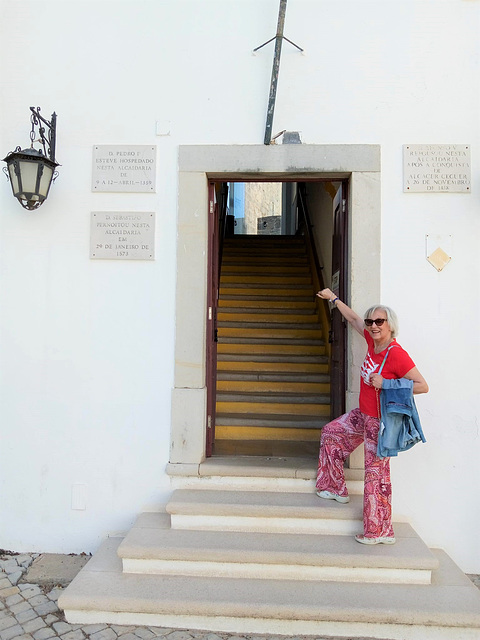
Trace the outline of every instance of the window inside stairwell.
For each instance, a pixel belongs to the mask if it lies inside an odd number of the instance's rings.
[[[297,230],[296,195],[296,183],[268,182],[228,182],[227,234],[234,235],[294,235]]]

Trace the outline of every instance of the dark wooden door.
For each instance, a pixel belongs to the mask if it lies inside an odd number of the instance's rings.
[[[217,306],[218,300],[220,267],[219,260],[219,219],[215,183],[211,182],[209,186],[208,203],[209,210],[208,221],[208,268],[207,291],[206,346],[206,376],[207,398],[206,427],[206,457],[211,456],[213,452],[215,433],[216,387],[217,353]]]
[[[330,337],[331,347],[331,418],[337,417],[345,412],[346,376],[346,323],[337,308],[332,309]],[[347,183],[342,183],[334,201],[334,225],[332,253],[332,290],[341,300],[346,301],[347,229],[347,206],[348,202],[347,193]]]

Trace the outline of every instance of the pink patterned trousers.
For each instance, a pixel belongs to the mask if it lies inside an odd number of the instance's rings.
[[[364,533],[365,537],[394,536],[391,520],[391,495],[390,458],[378,458],[376,454],[379,426],[379,420],[363,413],[357,408],[329,423],[322,429],[316,487],[318,491],[327,490],[342,496],[348,496],[344,473],[344,463],[349,454],[363,442],[365,454],[364,507],[363,511]]]

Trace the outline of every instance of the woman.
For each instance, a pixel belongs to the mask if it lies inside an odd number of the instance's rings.
[[[379,428],[379,391],[382,387],[383,379],[406,378],[413,381],[413,394],[428,393],[428,385],[408,354],[396,341],[398,322],[395,314],[388,306],[376,305],[367,310],[363,320],[328,288],[316,293],[320,298],[328,300],[335,305],[343,316],[367,342],[367,352],[361,371],[359,407],[327,424],[322,430],[316,488],[319,497],[345,503],[349,500],[344,474],[344,463],[349,454],[363,441],[365,452],[364,508],[364,533],[354,537],[361,544],[395,544],[395,539],[391,519],[391,487],[389,458],[378,458],[376,454]]]

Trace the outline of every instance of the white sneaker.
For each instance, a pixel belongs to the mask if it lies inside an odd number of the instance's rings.
[[[396,540],[394,536],[388,537],[367,537],[363,535],[356,535],[355,538],[356,541],[362,544],[368,545],[385,544],[390,545],[395,544]]]
[[[340,503],[347,503],[351,500],[349,496],[341,496],[332,492],[325,490],[317,492],[316,491],[316,495],[324,499],[333,500],[335,500]]]

